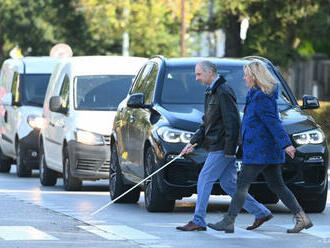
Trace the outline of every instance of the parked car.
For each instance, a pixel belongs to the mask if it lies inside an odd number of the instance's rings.
[[[146,58],[110,56],[86,56],[63,59],[52,74],[45,98],[43,113],[45,124],[40,133],[40,181],[42,185],[49,186],[56,185],[58,174],[63,174],[64,188],[68,190],[81,190],[82,180],[89,180],[108,179],[110,158],[110,136],[113,121],[119,102],[125,97],[134,76],[146,60]]]
[[[111,153],[109,186],[112,200],[178,155],[200,125],[204,107],[204,95],[205,87],[195,80],[194,66],[204,58],[177,58],[167,59],[159,55],[150,59],[139,72],[125,99],[119,104],[117,114],[115,118],[111,138]],[[286,183],[295,194],[305,210],[309,212],[322,212],[326,205],[328,185],[328,152],[325,137],[322,130],[304,110],[319,107],[318,99],[312,96],[303,96],[303,106],[298,105],[288,86],[278,70],[269,60],[259,57],[248,57],[243,59],[207,58],[216,64],[220,72],[235,91],[237,97],[241,115],[248,89],[243,79],[243,65],[247,63],[252,59],[258,59],[267,66],[278,81],[279,85],[280,96],[278,100],[279,114],[283,124],[297,150],[295,159],[286,158],[286,162],[283,166],[283,176]],[[196,190],[198,176],[206,158],[206,152],[202,149],[196,149],[193,153],[178,159],[154,176],[144,184],[145,206],[148,211],[173,211],[175,200],[191,196]],[[279,200],[268,188],[261,174],[251,186],[250,193],[263,203],[275,203]],[[119,202],[136,202],[141,189],[136,188],[119,200]],[[212,194],[225,194],[218,181],[214,186]],[[237,165],[238,170],[241,163],[241,153],[239,151]]]
[[[10,172],[11,164],[16,161],[17,167],[17,176],[22,177],[31,176],[32,170],[39,168],[39,158],[38,143],[39,123],[42,111],[42,107],[50,75],[56,66],[58,59],[49,57],[26,57],[17,59],[8,59],[2,64],[0,79],[0,126],[1,130],[0,147],[0,172]]]

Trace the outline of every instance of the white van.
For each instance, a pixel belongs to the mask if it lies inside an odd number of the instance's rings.
[[[16,159],[17,169],[17,175],[21,177],[26,176],[31,176],[32,169],[39,169],[38,148],[38,138],[39,136],[38,123],[41,117],[43,104],[46,91],[50,76],[56,65],[59,60],[55,58],[47,57],[25,57],[18,59],[9,59],[5,60],[2,66],[0,76],[0,126],[1,130],[0,143],[0,172],[9,172],[12,164]]]
[[[107,179],[109,175],[110,153],[110,134],[114,117],[119,103],[126,95],[135,75],[146,60],[146,58],[113,56],[86,56],[84,57],[74,57],[62,60],[58,65],[51,77],[44,103],[43,116],[45,120],[45,127],[41,129],[40,136],[40,181],[42,185],[49,186],[55,185],[59,173],[63,174],[64,188],[68,190],[81,190],[82,180],[90,180]]]

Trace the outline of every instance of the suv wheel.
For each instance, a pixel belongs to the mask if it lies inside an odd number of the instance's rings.
[[[81,190],[82,182],[81,180],[72,176],[71,171],[71,166],[69,156],[67,149],[65,149],[63,159],[63,178],[64,186],[65,190],[70,191],[77,191]]]
[[[130,188],[128,185],[124,185],[122,177],[122,175],[119,163],[117,150],[115,144],[111,146],[111,153],[109,181],[109,190],[111,199],[114,200]],[[140,189],[136,188],[131,191],[116,201],[118,203],[135,203],[139,200],[140,194]]]
[[[10,171],[11,167],[11,160],[7,158],[5,158],[5,157],[2,153],[1,148],[0,151],[0,172],[8,173]]]
[[[154,176],[147,180],[144,185],[145,205],[146,209],[150,212],[169,212],[173,211],[175,204],[175,200],[168,200],[165,194],[161,193],[159,187],[159,183],[157,179],[158,175],[154,175]],[[157,170],[156,165],[155,156],[152,147],[148,147],[145,157],[145,177],[150,175]]]
[[[326,186],[324,190],[318,198],[314,200],[305,200],[303,194],[298,200],[305,212],[310,213],[320,213],[325,209],[327,201],[328,184],[328,180],[327,178],[326,185]]]
[[[20,177],[30,177],[32,174],[32,169],[30,168],[28,168],[28,166],[24,161],[24,157],[25,151],[21,144],[19,143],[18,142],[17,149],[17,157],[16,161],[17,169],[17,176]]]
[[[57,176],[56,172],[48,168],[46,163],[43,145],[41,143],[40,149],[39,156],[40,154],[39,167],[40,183],[44,186],[53,186],[56,184],[57,180]]]

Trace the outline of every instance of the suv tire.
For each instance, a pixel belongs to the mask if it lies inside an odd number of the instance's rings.
[[[2,153],[1,148],[0,151],[0,172],[7,173],[10,171],[11,167],[11,160],[5,157]]]
[[[109,170],[109,186],[110,198],[113,200],[120,196],[122,194],[130,188],[128,185],[124,185],[122,177],[122,175],[119,163],[117,150],[115,145],[114,143],[111,147],[110,172]],[[120,203],[135,203],[139,200],[140,194],[140,190],[139,188],[135,188],[122,197],[115,202]]]
[[[320,213],[325,209],[327,201],[328,184],[328,180],[327,178],[326,185],[326,186],[324,190],[318,198],[314,200],[304,200],[304,196],[302,195],[298,200],[305,212],[310,213]],[[328,179],[328,176],[327,177]]]
[[[30,177],[32,174],[32,169],[27,167],[27,165],[24,161],[24,157],[25,151],[21,144],[18,141],[17,150],[17,154],[16,165],[17,169],[16,172],[18,177]]]
[[[57,180],[57,173],[54,171],[48,168],[46,163],[43,145],[41,143],[39,155],[40,157],[39,163],[39,167],[40,183],[44,186],[53,186],[56,184]]]
[[[77,178],[72,176],[71,171],[71,165],[68,150],[66,149],[64,150],[63,163],[63,181],[65,190],[70,191],[77,191],[81,190],[82,185],[82,181],[81,180]]]
[[[169,212],[173,211],[175,204],[175,200],[168,200],[166,194],[160,192],[159,183],[160,180],[156,180],[159,175],[155,175],[147,180],[144,185],[145,203],[145,208],[150,212]],[[145,178],[150,175],[157,170],[155,156],[152,147],[148,147],[145,156]]]

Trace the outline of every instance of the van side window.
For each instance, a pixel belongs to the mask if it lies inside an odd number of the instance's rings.
[[[68,77],[67,74],[64,78],[61,88],[60,93],[60,95],[62,99],[63,100],[62,105],[63,108],[67,108],[68,110],[69,106],[69,88],[70,82]]]
[[[20,99],[19,92],[20,77],[18,73],[16,71],[13,78],[13,79],[11,92],[13,97],[13,101],[14,103],[18,103]]]

